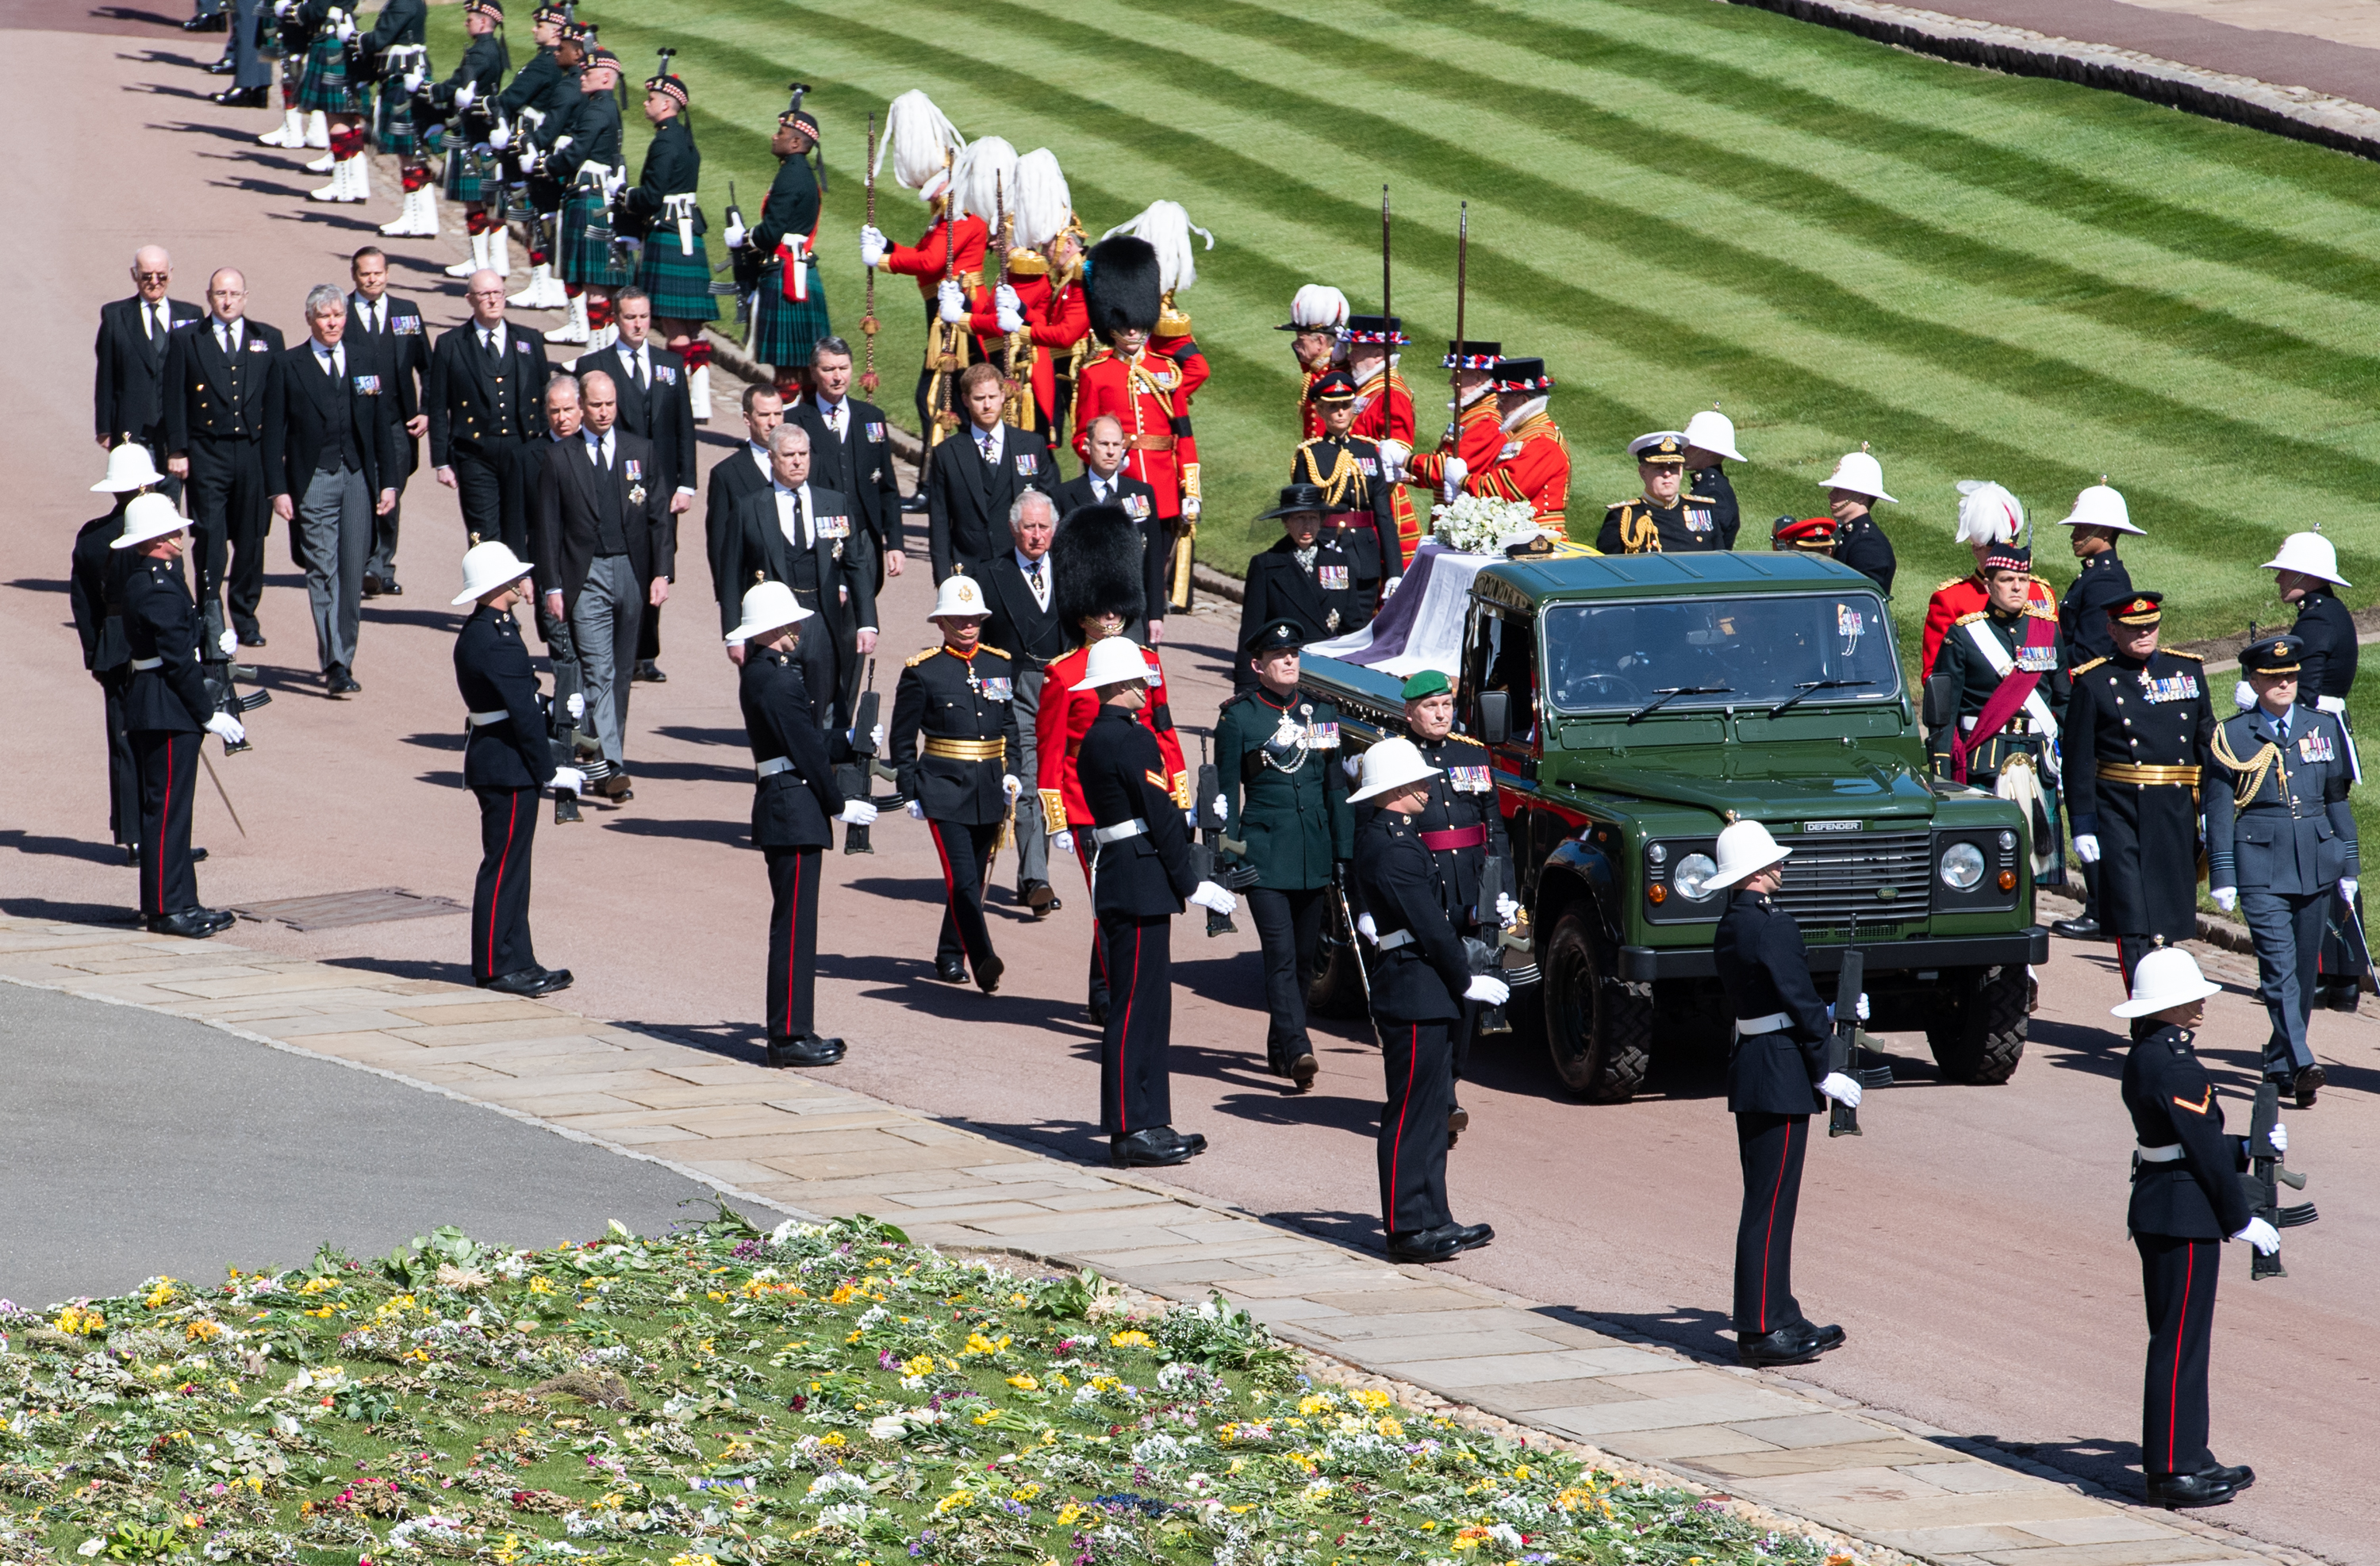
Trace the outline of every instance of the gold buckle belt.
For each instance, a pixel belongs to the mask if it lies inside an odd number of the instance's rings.
[[[1005,742],[1000,739],[974,740],[927,736],[924,742],[924,754],[929,757],[969,761],[1002,760],[1005,755]]]
[[[2103,760],[2096,763],[2096,776],[2101,780],[2143,786],[2199,786],[2202,770],[2199,766],[2135,764]]]

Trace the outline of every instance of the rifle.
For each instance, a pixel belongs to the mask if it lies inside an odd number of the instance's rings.
[[[880,328],[874,312],[876,268],[868,268],[865,283],[865,302],[861,326],[865,347],[865,366],[860,380],[863,395],[873,398],[880,383],[875,366],[876,336]],[[871,110],[868,117],[866,174],[864,178],[866,224],[872,228],[875,224],[875,176],[876,155],[875,117]]]
[[[1465,311],[1467,297],[1467,200],[1459,208],[1457,310],[1453,360],[1450,374],[1449,419],[1439,446],[1440,453],[1453,453],[1459,445],[1459,425],[1462,407],[1461,380],[1462,365],[1467,347]]]
[[[1509,859],[1490,855],[1482,867],[1478,897],[1474,917],[1482,929],[1495,932],[1487,941],[1465,941],[1474,957],[1474,974],[1499,976],[1511,989],[1520,989],[1522,979],[1501,966],[1502,953],[1507,950],[1528,953],[1533,948],[1525,910],[1519,914],[1512,929],[1504,929],[1497,910],[1504,897],[1514,895],[1512,867]],[[1478,1032],[1500,1036],[1512,1030],[1500,1006],[1482,1012]]]
[[[2278,1116],[2279,1082],[2268,1076],[2261,1080],[2253,1104],[2248,1145],[2252,1171],[2244,1183],[2254,1216],[2263,1218],[2277,1230],[2314,1222],[2319,1215],[2313,1204],[2308,1203],[2284,1208],[2278,1204],[2281,1185],[2302,1190],[2308,1176],[2285,1168],[2282,1154],[2272,1146],[2270,1136]],[[2277,1250],[2270,1256],[2252,1252],[2251,1281],[2287,1276]]]
[[[1857,1014],[1857,999],[1864,984],[1864,954],[1853,946],[1845,952],[1838,982],[1834,1027],[1829,1038],[1826,1065],[1828,1073],[1855,1075],[1860,1026]],[[1830,1099],[1829,1137],[1863,1135],[1854,1108]]]
[[[1200,840],[1191,845],[1195,871],[1201,880],[1216,881],[1235,890],[1247,882],[1240,880],[1240,871],[1220,872],[1218,853],[1245,854],[1245,845],[1224,837],[1226,822],[1214,812],[1214,799],[1220,793],[1220,768],[1209,759],[1208,747],[1212,730],[1200,730],[1201,761],[1196,772],[1194,806]],[[1208,937],[1238,932],[1231,917],[1208,909],[1206,914],[1206,932]]]
[[[270,690],[259,688],[245,696],[237,694],[229,663],[202,662],[200,666],[201,678],[217,710],[241,716],[271,702],[272,697]],[[252,748],[252,742],[244,739],[237,745],[225,739],[223,747],[225,755],[229,756]]]
[[[579,766],[589,771],[589,782],[610,771],[607,762],[581,762],[581,755],[596,748],[596,742],[584,725],[584,672],[568,620],[550,616],[540,602],[537,611],[539,629],[547,646],[553,687],[548,701],[548,733],[556,766]],[[582,819],[577,797],[565,792],[555,794],[553,820],[557,825],[573,823]],[[568,717],[569,702],[574,695],[580,699],[582,717],[578,721]]]
[[[871,798],[870,762],[878,752],[872,734],[880,721],[880,697],[874,687],[876,660],[871,655],[867,668],[866,688],[858,698],[850,743],[858,761],[836,768],[837,788],[848,797]],[[843,851],[844,855],[872,854],[871,828],[855,823],[846,825]]]

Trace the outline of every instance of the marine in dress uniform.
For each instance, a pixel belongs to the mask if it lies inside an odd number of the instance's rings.
[[[2216,724],[2201,658],[2155,646],[2163,594],[2142,591],[2107,612],[2116,651],[2075,669],[2061,745],[2065,800],[2078,859],[2094,868],[2103,922],[2116,938],[2120,966],[2128,983],[2145,951],[2195,936],[2199,796]]]
[[[1747,461],[1736,447],[1733,422],[1714,407],[1693,414],[1683,431],[1687,472],[1682,489],[1708,498],[1721,550],[1734,550],[1740,533],[1741,515],[1738,500],[1723,467],[1724,460]]]
[[[755,269],[756,293],[748,350],[754,358],[771,366],[777,384],[789,398],[808,389],[808,368],[815,345],[833,333],[813,247],[822,209],[821,194],[808,157],[821,137],[818,120],[796,104],[780,115],[770,150],[780,161],[759,222],[747,237],[732,229],[728,236],[731,249],[748,249],[744,269]]]
[[[1096,245],[1088,256],[1087,287],[1092,330],[1106,346],[1079,370],[1070,421],[1076,455],[1087,460],[1087,428],[1101,415],[1112,415],[1123,428],[1128,450],[1123,471],[1150,486],[1170,554],[1186,528],[1194,528],[1200,506],[1199,467],[1184,370],[1179,360],[1148,348],[1162,310],[1157,254],[1145,239],[1120,235]],[[1169,575],[1171,602],[1186,604],[1188,584]]]
[[[142,556],[112,546],[122,534],[125,509],[138,494],[156,490],[164,480],[151,463],[147,449],[128,443],[110,451],[107,474],[91,490],[113,496],[112,510],[79,528],[71,553],[68,596],[86,668],[102,689],[108,759],[110,841],[126,850],[130,862],[139,862],[140,781],[125,720],[125,698],[131,674],[130,657],[124,625],[126,584],[131,573],[143,567]]]
[[[1367,623],[1387,582],[1402,577],[1407,556],[1392,500],[1402,492],[1388,477],[1394,466],[1378,443],[1351,433],[1356,418],[1356,384],[1346,372],[1334,370],[1316,380],[1309,394],[1322,419],[1323,433],[1302,443],[1293,454],[1289,484],[1318,488],[1324,499],[1323,527],[1353,561],[1359,614],[1342,628],[1351,631]]]
[[[739,682],[739,699],[757,771],[751,834],[766,858],[772,897],[765,981],[768,1063],[774,1067],[832,1065],[846,1053],[844,1039],[816,1034],[814,1011],[819,894],[823,850],[832,844],[832,821],[872,826],[877,808],[865,800],[844,800],[835,784],[835,765],[856,759],[847,734],[828,734],[819,725],[795,649],[803,623],[814,617],[782,582],[761,582],[746,593],[730,640],[746,648]]]
[[[1047,665],[1036,722],[1037,786],[1051,848],[1078,856],[1087,885],[1092,881],[1094,844],[1089,835],[1090,808],[1078,771],[1078,752],[1099,710],[1096,695],[1077,688],[1093,651],[1143,614],[1141,535],[1130,516],[1113,505],[1077,510],[1059,527],[1050,552],[1056,615],[1075,648]],[[1191,809],[1190,780],[1172,716],[1163,662],[1155,649],[1139,648],[1149,696],[1134,714],[1157,745],[1177,808]],[[1095,934],[1088,962],[1087,1009],[1093,1022],[1103,1022],[1110,1014],[1110,973],[1103,932]]]
[[[1954,719],[1927,737],[1935,774],[1998,793],[2026,811],[2035,884],[2061,884],[2064,832],[2058,806],[2060,769],[2058,747],[2071,693],[2071,677],[2064,664],[2058,617],[2030,600],[2031,552],[2018,545],[2000,545],[1985,559],[1985,608],[1961,618],[1945,638],[1933,673],[1955,692]]]
[[[1754,1367],[1807,1362],[1844,1342],[1842,1328],[1810,1323],[1791,1291],[1792,1240],[1812,1117],[1832,1098],[1856,1109],[1862,1091],[1855,1079],[1824,1070],[1833,1019],[1812,981],[1803,939],[1795,919],[1772,903],[1789,855],[1758,821],[1738,821],[1721,832],[1712,887],[1733,892],[1714,937],[1714,959],[1734,1018],[1735,1040],[1727,1067],[1728,1108],[1735,1115],[1743,1191],[1736,1248],[1732,1316],[1740,1362]]]
[[[2259,989],[2273,1026],[2263,1056],[2263,1073],[2294,1090],[2301,1107],[2311,1107],[2325,1075],[2311,1051],[2307,1035],[2325,929],[2334,902],[2354,898],[2360,868],[2358,835],[2349,794],[2353,779],[2348,753],[2351,741],[2334,714],[2297,704],[2306,643],[2292,634],[2265,638],[2243,649],[2240,663],[2258,696],[2258,706],[2216,724],[2204,792],[2210,891],[2227,913],[2236,904],[2248,925],[2259,960]]]
[[[1348,433],[1378,446],[1383,463],[1378,486],[1385,490],[1396,541],[1394,561],[1410,561],[1424,530],[1420,516],[1394,477],[1415,445],[1416,418],[1412,394],[1395,369],[1396,348],[1410,345],[1398,318],[1375,315],[1349,316],[1342,334],[1348,363],[1345,370],[1354,387],[1353,420]],[[1392,582],[1402,571],[1384,555],[1384,576]],[[1310,399],[1317,387],[1310,383],[1306,389]]]
[[[2141,1258],[2149,1339],[2143,1379],[2143,1469],[2148,1503],[2170,1509],[2220,1504],[2254,1482],[2252,1469],[2218,1464],[2209,1450],[2208,1368],[2222,1239],[2228,1235],[2268,1254],[2278,1249],[2278,1235],[2266,1220],[2253,1217],[2240,1174],[2248,1168],[2246,1139],[2224,1134],[2224,1110],[2193,1043],[2206,998],[2219,992],[2185,951],[2161,950],[2144,955],[2134,976],[2131,999],[2112,1010],[2132,1023],[2134,1040],[2124,1067],[2120,1092],[2137,1135],[2127,1227]],[[2272,1139],[2285,1147],[2286,1132],[2277,1124]]]
[[[236,270],[220,269],[210,281],[211,315],[172,334],[164,382],[164,444],[169,467],[186,475],[196,544],[200,604],[208,662],[223,661],[218,642],[227,616],[240,644],[264,646],[257,614],[264,586],[263,543],[271,515],[262,457],[266,396],[274,356],[285,348],[282,334],[272,325],[245,320],[245,279]]]
[[[1137,711],[1154,698],[1137,647],[1119,637],[1093,645],[1071,693],[1094,697],[1099,711],[1081,740],[1075,771],[1089,816],[1075,826],[1089,842],[1093,904],[1109,960],[1111,991],[1101,1043],[1101,1126],[1117,1167],[1176,1165],[1205,1150],[1205,1137],[1174,1131],[1170,1096],[1171,922],[1188,901],[1229,916],[1236,904],[1231,893],[1195,876],[1184,814],[1170,785],[1167,759]]]
[[[586,783],[579,769],[555,765],[534,671],[512,611],[523,599],[531,567],[499,540],[475,544],[464,556],[464,589],[452,601],[455,607],[475,604],[459,631],[453,656],[457,686],[468,713],[464,780],[479,800],[482,856],[475,884],[471,929],[471,967],[479,986],[510,994],[537,997],[567,988],[574,980],[569,969],[544,969],[535,958],[528,917],[539,795],[546,786],[575,795]]]
[[[140,787],[139,856],[141,912],[150,931],[202,940],[232,925],[233,915],[205,908],[199,902],[189,839],[193,799],[203,736],[211,732],[236,745],[245,737],[237,716],[217,710],[199,667],[200,621],[179,569],[184,525],[173,502],[159,493],[136,495],[125,508],[122,530],[110,548],[140,552],[125,577],[122,623],[129,672],[123,710]]]
[[[799,637],[798,659],[821,726],[837,726],[850,720],[839,710],[849,663],[874,651],[877,630],[872,540],[855,521],[846,497],[812,480],[807,433],[797,426],[779,425],[770,433],[771,478],[736,499],[732,528],[721,541],[715,585],[720,596],[722,628],[732,634],[741,606],[737,589],[762,580],[781,581],[793,589],[799,602],[823,617]]]
[[[2352,720],[2346,705],[2356,678],[2360,648],[2354,617],[2336,595],[2335,588],[2349,586],[2338,574],[2335,547],[2319,532],[2290,535],[2267,568],[2277,571],[2276,585],[2284,601],[2296,604],[2299,613],[2291,632],[2303,645],[2298,701],[2336,716],[2348,738],[2347,759],[2354,780],[2361,782],[2360,759],[2354,748]],[[2371,959],[2364,935],[2366,927],[2360,892],[2332,908],[2321,952],[2317,1002],[2337,1010],[2354,1011]]]
[[[1609,505],[1597,540],[1596,548],[1604,554],[1714,552],[1724,548],[1711,496],[1685,492],[1683,485],[1686,444],[1682,432],[1658,431],[1631,441],[1629,451],[1637,460],[1643,491],[1639,498]]]
[[[1337,537],[1327,537],[1320,524],[1330,504],[1327,491],[1310,483],[1293,483],[1281,490],[1279,504],[1256,520],[1281,519],[1285,536],[1249,560],[1245,579],[1239,640],[1242,647],[1269,624],[1284,619],[1299,622],[1318,640],[1356,629],[1368,621],[1370,600],[1359,589],[1357,560]],[[1234,689],[1245,691],[1258,683],[1254,670],[1244,658],[1232,671]]]
[[[1216,758],[1224,798],[1224,836],[1245,846],[1240,856],[1257,877],[1244,892],[1258,932],[1265,972],[1268,1070],[1305,1090],[1318,1069],[1307,1032],[1305,997],[1315,971],[1330,888],[1354,856],[1354,829],[1341,758],[1339,713],[1334,705],[1299,692],[1297,654],[1311,633],[1295,618],[1276,618],[1257,627],[1241,648],[1258,682],[1223,703],[1215,729]]]
[[[944,640],[907,659],[896,687],[890,727],[891,759],[911,818],[928,823],[944,873],[946,900],[935,956],[936,976],[946,982],[964,983],[971,967],[977,986],[986,994],[996,993],[1005,965],[994,949],[983,912],[986,878],[1021,790],[1021,754],[1015,707],[1015,662],[1008,652],[983,645],[979,636],[990,611],[979,585],[968,576],[953,575],[941,583],[932,616]]]
[[[1897,573],[1897,558],[1889,541],[1871,513],[1876,501],[1899,504],[1884,491],[1880,465],[1864,444],[1860,451],[1844,455],[1826,484],[1830,511],[1837,519],[1836,558],[1874,579],[1888,597]]]
[[[1493,370],[1502,353],[1500,342],[1467,341],[1450,344],[1441,367],[1450,372],[1460,406],[1452,423],[1437,449],[1413,452],[1402,466],[1404,484],[1434,491],[1437,499],[1451,501],[1462,486],[1461,477],[1492,465],[1504,443],[1493,386]],[[1449,483],[1449,459],[1459,459],[1455,481]]]
[[[1349,799],[1375,807],[1356,840],[1355,876],[1378,956],[1370,987],[1372,1013],[1383,1044],[1386,1089],[1377,1148],[1384,1228],[1392,1262],[1439,1262],[1493,1240],[1492,1227],[1457,1223],[1451,1214],[1446,1191],[1447,1119],[1452,1100],[1451,1035],[1471,1002],[1499,1005],[1509,996],[1501,980],[1474,974],[1463,942],[1446,916],[1447,893],[1440,867],[1421,841],[1415,820],[1431,771],[1409,741],[1390,737],[1366,751],[1361,787]]]
[[[2131,524],[2121,494],[2102,483],[2079,492],[2072,513],[2060,524],[2072,528],[2071,548],[2079,562],[2077,577],[2060,601],[2058,609],[2063,659],[2069,668],[2111,654],[2113,649],[2107,612],[2109,606],[2131,597],[2134,590],[2128,571],[2116,552],[2119,537],[2143,531]],[[2077,872],[2084,886],[2084,906],[2079,917],[2052,922],[2053,932],[2070,939],[2095,939],[2102,931],[2096,879],[2084,870]]]

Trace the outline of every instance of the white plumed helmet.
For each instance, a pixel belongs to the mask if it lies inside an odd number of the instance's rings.
[[[1293,297],[1290,321],[1279,329],[1291,331],[1337,330],[1344,325],[1351,313],[1350,302],[1341,289],[1328,285],[1308,284],[1301,286]]]
[[[997,135],[978,138],[957,155],[954,175],[961,215],[979,216],[990,225],[1002,207],[1014,201],[1018,157],[1012,144]]]
[[[904,188],[920,191],[921,199],[931,200],[938,192],[939,178],[944,168],[946,152],[953,154],[964,150],[967,142],[943,113],[920,91],[912,90],[894,98],[887,111],[885,134],[878,148],[874,173],[880,173],[887,153],[892,154],[894,180]]]
[[[1170,295],[1192,286],[1196,281],[1195,249],[1189,237],[1194,232],[1203,237],[1206,249],[1213,249],[1213,234],[1190,223],[1185,211],[1179,203],[1158,200],[1127,223],[1107,231],[1102,239],[1128,234],[1150,244],[1159,263],[1160,292]]]
[[[1963,544],[2013,542],[2024,527],[2025,514],[2021,502],[2002,486],[1991,480],[1961,480],[1955,485],[1961,497],[1959,504],[1956,540]]]
[[[1014,244],[1037,249],[1050,243],[1062,231],[1073,212],[1070,189],[1055,154],[1045,147],[1025,154],[1015,161],[1014,185],[1009,195],[1010,208],[1015,218]]]

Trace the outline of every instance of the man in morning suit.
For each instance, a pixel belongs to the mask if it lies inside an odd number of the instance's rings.
[[[1014,698],[1022,760],[1019,778],[1038,779],[1038,722],[1047,665],[1070,650],[1069,638],[1055,611],[1054,573],[1050,553],[1059,513],[1050,495],[1029,489],[1011,504],[1012,548],[980,564],[980,586],[990,614],[983,632],[986,642],[1009,653],[1014,659]],[[1017,851],[1015,898],[1039,920],[1060,906],[1048,878],[1048,820],[1038,788],[1030,788],[1016,800],[1014,833]]]
[[[620,289],[612,302],[617,339],[601,350],[580,357],[572,369],[582,377],[598,370],[610,377],[618,395],[618,428],[651,443],[673,527],[694,504],[698,457],[688,370],[683,357],[650,340],[653,319],[650,298],[634,286]],[[639,625],[634,677],[659,684],[667,678],[658,667],[660,605],[650,605]]]
[[[341,698],[362,688],[352,675],[358,643],[363,568],[372,544],[374,517],[394,508],[395,403],[370,357],[345,343],[347,300],[337,287],[321,284],[306,296],[309,340],[273,358],[273,370],[266,402],[263,465],[274,515],[292,525],[302,549],[321,669],[328,695]]]
[[[879,407],[849,397],[853,358],[848,345],[837,336],[820,340],[811,358],[812,391],[784,417],[809,434],[815,481],[844,496],[876,558],[873,587],[880,594],[886,577],[899,577],[905,564],[902,504],[884,415]],[[844,686],[839,693],[845,711],[855,710],[862,671],[856,658],[843,668]]]
[[[733,455],[722,456],[710,470],[705,499],[705,547],[715,591],[723,597],[729,590],[722,555],[736,528],[736,509],[746,496],[769,488],[773,473],[768,437],[785,419],[783,395],[772,384],[755,382],[747,385],[740,403],[747,439]],[[730,641],[726,647],[731,659],[736,657],[740,644]]]
[[[760,581],[779,580],[794,590],[797,601],[822,621],[798,637],[796,657],[821,727],[847,728],[847,716],[837,718],[844,666],[875,651],[877,633],[871,540],[855,524],[845,496],[810,482],[809,434],[798,426],[783,423],[770,434],[772,472],[771,485],[746,495],[737,506],[736,525],[722,542],[719,589],[723,631],[731,636],[741,613],[741,594]],[[740,650],[731,647],[731,656],[742,662]]]
[[[162,247],[149,246],[137,250],[131,269],[136,294],[103,306],[95,346],[94,426],[96,441],[103,451],[128,442],[144,446],[160,468],[164,463],[163,376],[172,329],[201,320],[204,313],[197,305],[167,297],[172,274],[172,259]],[[166,493],[178,497],[178,482],[168,484]]]
[[[526,500],[511,489],[516,451],[545,432],[541,397],[551,369],[540,335],[515,329],[505,320],[504,278],[489,269],[473,273],[466,285],[472,319],[441,335],[432,352],[426,406],[431,462],[439,483],[457,491],[467,534],[484,540],[501,539],[518,554],[527,552]]]
[[[971,568],[1008,545],[1004,521],[1016,495],[1028,487],[1053,493],[1059,482],[1053,459],[1041,435],[1002,423],[1005,386],[996,366],[979,362],[959,376],[959,399],[969,421],[937,446],[928,458],[920,487],[927,492],[931,567],[936,584],[961,568]]]
[[[187,482],[196,543],[203,658],[212,662],[226,658],[220,647],[227,596],[230,624],[241,646],[265,645],[257,619],[263,586],[262,548],[269,513],[262,454],[267,394],[273,358],[285,348],[278,329],[244,319],[246,289],[243,274],[229,268],[217,270],[208,284],[209,316],[173,333],[164,377],[164,423],[168,473]]]

